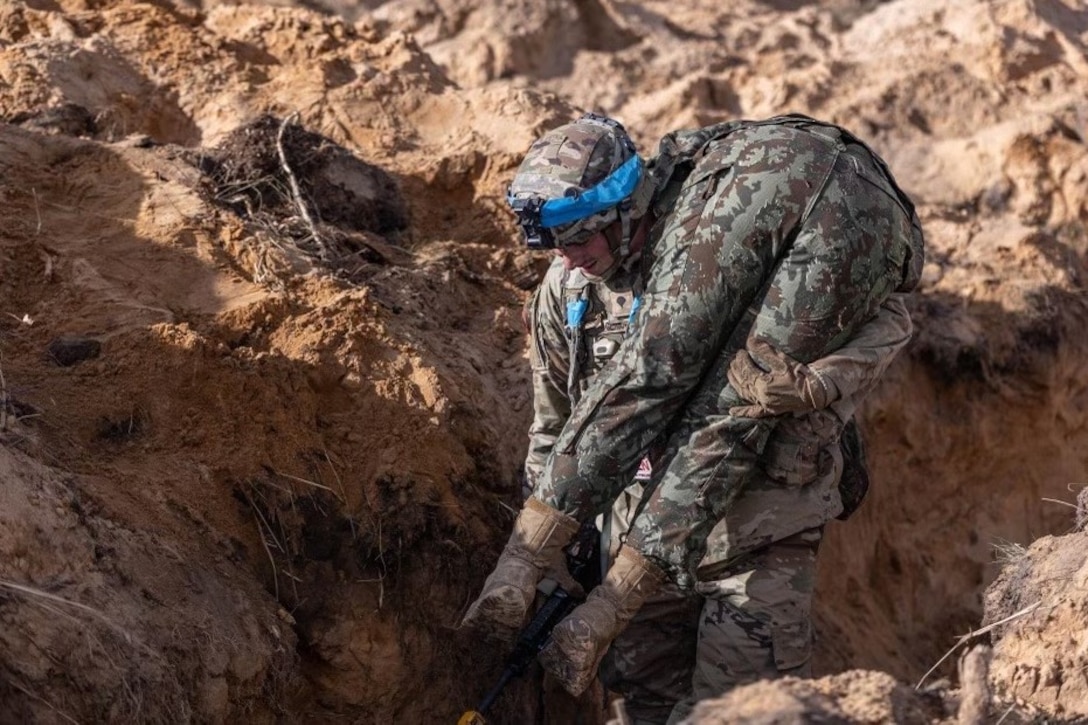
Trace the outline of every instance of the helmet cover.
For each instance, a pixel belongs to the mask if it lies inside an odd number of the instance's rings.
[[[545,249],[580,244],[631,211],[628,201],[645,177],[643,164],[623,126],[614,120],[593,114],[585,114],[582,118],[548,132],[535,142],[526,154],[508,191],[507,200],[516,213],[530,248]]]

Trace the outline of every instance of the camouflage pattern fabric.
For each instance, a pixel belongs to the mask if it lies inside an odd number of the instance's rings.
[[[858,460],[850,467],[845,466],[843,434],[857,407],[878,382],[881,375],[910,340],[913,329],[902,294],[893,294],[846,345],[807,366],[834,388],[836,397],[827,408],[805,414],[791,413],[780,415],[753,474],[712,530],[704,557],[697,570],[697,579],[707,581],[713,564],[753,551],[798,532],[817,527],[842,514],[844,471],[851,471],[851,483],[856,483]]]
[[[718,676],[713,652],[743,652],[744,662],[763,663],[774,661],[773,638],[748,636],[743,613],[767,622],[794,621],[796,612],[806,612],[811,591],[802,572],[813,563],[821,525],[842,510],[837,496],[841,455],[835,434],[850,420],[856,406],[911,337],[912,328],[902,295],[895,294],[847,345],[805,367],[803,373],[823,380],[830,390],[829,410],[791,418],[773,432],[752,483],[742,491],[727,517],[712,531],[708,552],[698,570],[697,593],[681,593],[674,584],[646,603],[613,646],[601,669],[602,680],[625,697],[635,723],[665,723],[678,702],[692,703],[692,678],[697,668],[708,687],[725,687],[729,675],[743,671],[736,664]],[[535,414],[525,471],[535,481],[572,407],[566,393],[571,354],[565,312],[566,300],[583,289],[590,304],[578,353],[579,385],[583,392],[610,357],[591,354],[604,339],[618,344],[623,338],[632,300],[632,274],[618,275],[606,283],[572,279],[557,259],[529,303]],[[644,494],[641,485],[629,482],[612,509],[613,553],[617,550]],[[790,400],[785,392],[766,399],[746,387],[744,397],[773,414],[802,407],[803,400]],[[743,605],[729,605],[716,600],[716,592],[737,591],[749,579],[760,596]],[[810,644],[806,638],[797,640],[797,658],[806,659]],[[794,576],[782,576],[782,562],[797,561]],[[778,674],[764,668],[745,675],[746,680]],[[771,378],[762,381],[772,391],[781,381]],[[772,582],[782,582],[784,590],[772,593]],[[811,558],[796,547],[811,544]],[[736,614],[722,620],[722,607]],[[783,672],[796,675],[804,671],[788,667]],[[778,652],[788,651],[779,637]],[[700,629],[700,612],[706,620]]]
[[[859,400],[858,392],[866,392],[875,386],[899,351],[910,340],[913,330],[904,294],[896,293],[882,304],[875,318],[856,333],[849,343],[808,365],[791,359],[761,341],[749,339],[745,348],[739,351],[730,362],[728,378],[738,395],[753,403],[730,411],[734,415],[754,417],[792,413],[806,414],[812,410],[831,407],[842,420],[851,418]],[[803,389],[810,386],[809,380],[818,380],[823,395],[816,396]],[[769,360],[768,356],[779,358],[778,362]]]
[[[619,269],[606,281],[585,279],[578,270],[567,272],[561,259],[555,258],[528,304],[534,411],[534,418],[529,431],[529,449],[525,464],[525,477],[529,487],[533,489],[557,438],[569,416],[573,404],[595,376],[611,358],[626,336],[631,308],[641,286],[639,269]],[[570,331],[567,327],[566,304],[573,290],[583,290],[588,303],[581,332],[581,339],[574,353],[578,391],[568,391],[572,353],[569,342]]]
[[[700,614],[703,607],[703,598],[693,592],[682,592],[671,583],[656,595],[648,599],[633,619],[613,642],[599,669],[600,680],[607,689],[623,697],[626,711],[633,725],[660,725],[666,722],[677,704],[690,698],[692,693],[692,678],[695,668],[694,657],[698,643]]]
[[[811,645],[809,614],[817,553],[824,523],[844,510],[843,468],[854,409],[909,340],[913,329],[901,295],[893,295],[848,345],[808,365],[809,373],[826,381],[837,397],[829,405],[835,416],[817,410],[805,416],[790,415],[773,431],[755,476],[711,534],[707,553],[698,568],[695,592],[682,591],[672,584],[646,603],[613,645],[600,670],[603,683],[624,696],[627,711],[637,725],[679,722],[698,699],[720,694],[735,684],[761,678],[806,674]],[[644,492],[639,484],[629,484],[612,507],[613,550],[617,549],[638,509]],[[779,396],[775,400],[789,410],[796,408],[801,398],[791,401]],[[840,429],[839,443],[825,441]]]
[[[914,288],[922,267],[922,234],[917,218],[878,157],[849,134],[809,119],[787,118],[764,122],[727,124],[699,132],[697,151],[681,163],[663,153],[651,171],[661,187],[654,204],[656,220],[644,255],[646,287],[641,311],[614,359],[594,380],[572,412],[540,477],[534,495],[546,504],[583,520],[606,511],[634,472],[642,454],[657,442],[666,451],[655,471],[648,499],[633,523],[628,543],[662,567],[682,587],[691,588],[712,527],[725,517],[749,481],[780,417],[742,418],[729,415],[729,409],[749,403],[736,394],[727,378],[728,363],[749,337],[762,340],[806,364],[844,345],[893,293]],[[684,148],[684,138],[674,135],[661,148]],[[757,310],[752,321],[745,320],[748,308]]]
[[[606,123],[587,121],[584,117],[577,122],[547,133],[535,141],[527,152],[508,191],[509,198],[528,197],[559,198],[594,187],[635,154],[633,143],[622,128],[613,127]],[[554,229],[556,240],[560,246],[580,243],[621,217],[619,208],[610,208]],[[639,215],[644,211],[652,185],[648,182],[640,185],[628,202],[630,210]]]
[[[553,131],[544,134],[531,145],[518,169],[510,189],[511,195],[526,193],[548,198],[565,196],[570,188],[585,189],[598,184],[633,154],[633,150],[626,145],[616,131],[603,124],[585,123],[574,123],[566,126],[561,133]]]
[[[835,391],[827,410],[786,416],[771,436],[754,477],[725,516],[713,529],[706,554],[698,569],[700,580],[715,563],[735,558],[806,529],[819,526],[841,514],[840,491],[840,435],[858,405],[909,340],[913,330],[903,294],[894,294],[848,344],[806,367]],[[566,391],[570,362],[565,306],[571,284],[560,259],[555,260],[528,304],[534,413],[525,471],[531,486],[535,484],[573,407]],[[589,304],[579,354],[579,386],[583,392],[609,359],[591,354],[603,339],[620,344],[625,334],[635,281],[632,273],[619,272],[606,283],[590,282],[587,288]],[[613,531],[626,531],[644,492],[642,486],[625,479],[617,482],[625,488],[612,509]],[[743,390],[749,400],[760,402],[751,390]],[[775,407],[767,412],[777,414],[782,411]]]
[[[625,708],[634,725],[660,725],[678,723],[688,716],[698,700],[718,696],[736,686],[762,679],[810,676],[812,651],[811,606],[816,570],[816,558],[823,531],[819,526],[778,542],[721,569],[717,581],[699,583],[695,592],[684,592],[672,584],[647,601],[612,645],[599,671],[603,685],[624,697]]]

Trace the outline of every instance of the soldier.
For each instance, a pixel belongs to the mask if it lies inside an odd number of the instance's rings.
[[[895,294],[847,347],[808,366],[809,373],[833,382],[840,395],[832,408],[834,417],[814,413],[791,418],[773,431],[751,485],[741,492],[731,514],[711,532],[707,554],[698,567],[695,592],[683,592],[670,583],[651,596],[609,648],[600,671],[604,685],[623,696],[631,725],[679,722],[699,699],[718,695],[737,684],[788,675],[809,676],[812,644],[811,607],[817,553],[826,520],[847,517],[860,502],[867,477],[852,414],[856,405],[911,336],[911,323],[900,294]],[[641,293],[637,264],[618,268],[605,279],[587,274],[561,254],[552,264],[527,307],[534,392],[534,417],[525,469],[528,497],[575,402],[620,347]],[[628,482],[606,521],[606,549],[618,550],[652,472],[652,461],[644,458],[633,482]],[[773,380],[773,375],[743,376],[745,397],[783,411],[808,407],[794,389],[759,391],[755,379]],[[821,429],[808,455],[798,456],[798,449]],[[835,516],[834,501],[845,497],[850,508]],[[820,523],[798,531],[813,520]]]
[[[524,620],[541,576],[564,577],[562,549],[583,521],[608,510],[647,453],[655,464],[627,535],[601,585],[556,630],[540,662],[575,695],[589,684],[606,650],[649,598],[645,621],[661,601],[674,610],[658,622],[698,622],[688,593],[696,589],[706,597],[690,673],[697,694],[728,683],[804,667],[812,644],[807,613],[817,546],[824,523],[844,510],[837,487],[842,431],[857,402],[909,336],[909,320],[898,297],[916,285],[922,262],[922,234],[912,206],[880,159],[850,133],[802,116],[729,123],[664,137],[657,157],[646,168],[621,126],[610,119],[589,115],[545,135],[531,147],[511,186],[510,199],[530,247],[560,249],[565,265],[604,280],[639,265],[628,333],[567,415],[501,558],[464,620],[509,639]],[[611,666],[620,684],[647,659],[620,640]],[[670,707],[683,682],[663,693],[659,709]],[[799,593],[791,602],[775,601],[782,591]],[[716,638],[700,630],[716,628],[730,633]]]
[[[910,320],[899,294],[893,296],[860,336],[837,354],[815,362],[809,369],[834,383],[840,394],[834,412],[844,440],[831,440],[811,452],[808,470],[798,470],[798,442],[825,422],[817,415],[789,421],[773,432],[753,481],[742,493],[729,523],[719,525],[711,534],[708,552],[698,567],[695,593],[684,593],[668,583],[657,596],[651,596],[608,650],[601,671],[605,685],[625,697],[627,712],[634,724],[661,723],[686,715],[696,700],[719,694],[733,685],[761,678],[809,674],[811,643],[810,607],[817,551],[825,522],[833,513],[827,503],[840,479],[839,459],[846,467],[846,479],[854,483],[865,476],[852,419],[852,409],[911,335]],[[534,392],[534,415],[525,470],[528,497],[575,402],[621,345],[642,292],[637,253],[603,277],[587,273],[559,249],[557,256],[527,307]],[[646,458],[618,499],[609,522],[611,549],[617,550],[653,469]],[[795,532],[798,516],[802,518],[814,499],[818,525]],[[794,399],[793,408],[808,407],[791,389],[778,393]],[[749,390],[745,397],[767,400],[767,394]],[[736,539],[741,527],[748,527],[743,542]]]

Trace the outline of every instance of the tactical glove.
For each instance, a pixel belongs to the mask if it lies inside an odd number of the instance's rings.
[[[529,497],[515,522],[513,531],[494,569],[485,581],[481,594],[470,606],[462,621],[461,625],[482,630],[489,636],[507,642],[514,641],[535,599],[537,584],[545,576],[552,578],[569,591],[581,592],[567,571],[563,549],[579,529],[577,520],[533,498]]]
[[[797,412],[806,412],[825,408],[838,398],[838,391],[833,381],[818,373],[816,369],[797,361],[761,339],[750,339],[746,347],[736,354],[729,367],[728,378],[736,393],[753,405],[731,407],[729,413],[736,417],[758,418]]]
[[[610,644],[637,612],[647,598],[653,594],[665,583],[666,575],[662,570],[630,546],[623,546],[619,551],[603,582],[591,591],[586,601],[574,609],[569,616],[557,624],[553,630],[551,639],[538,656],[540,663],[571,695],[578,696],[585,690],[596,675],[597,669]]]

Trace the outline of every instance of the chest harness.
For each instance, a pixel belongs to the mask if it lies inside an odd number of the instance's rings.
[[[590,365],[598,369],[614,356],[620,345],[619,340],[626,336],[641,306],[641,295],[637,289],[640,281],[635,274],[636,283],[631,289],[620,292],[615,292],[602,283],[594,286],[578,268],[565,273],[563,284],[566,307],[566,325],[570,360],[567,384],[567,391],[572,407],[581,396],[581,385],[585,369]],[[602,309],[598,319],[593,320],[593,327],[600,332],[591,347],[587,348],[585,340],[587,323],[595,297]],[[625,296],[629,298],[630,309],[623,315],[623,308],[627,306]]]

